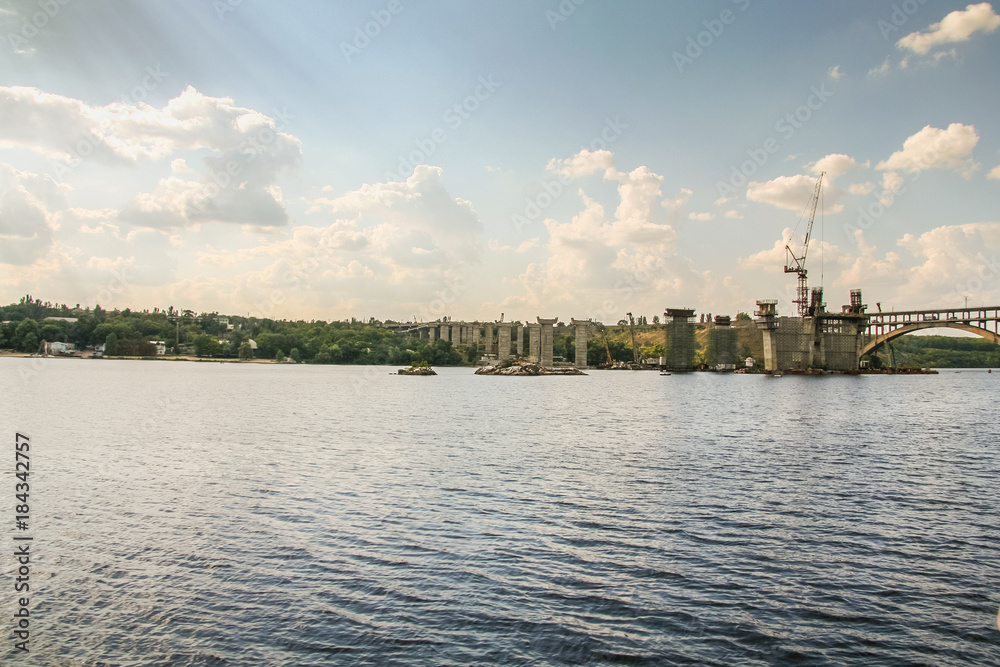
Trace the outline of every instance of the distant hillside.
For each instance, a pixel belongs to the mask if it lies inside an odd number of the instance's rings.
[[[892,340],[892,354],[896,366],[928,367],[935,368],[1000,368],[1000,346],[988,340],[977,337],[923,336],[908,335]],[[885,361],[889,355],[889,349],[879,356]]]

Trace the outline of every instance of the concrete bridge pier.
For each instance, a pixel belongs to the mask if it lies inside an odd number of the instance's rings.
[[[524,354],[523,335],[524,327],[520,323],[516,323],[515,325],[516,341],[516,355],[521,358]]]
[[[591,324],[593,323],[591,319],[583,320],[570,319],[570,324],[575,327],[575,367],[579,369],[583,369],[587,368],[587,346]]]
[[[540,349],[540,335],[541,325],[536,323],[527,323],[529,339],[528,354],[528,360],[532,363],[540,363],[541,356]]]
[[[507,322],[497,322],[498,334],[498,343],[497,354],[498,360],[503,361],[509,359],[511,355],[511,323]]]
[[[488,323],[484,325],[484,333],[485,351],[484,353],[488,355],[493,353],[494,345],[494,326]]]
[[[540,357],[539,364],[543,367],[549,368],[553,367],[554,324],[558,323],[558,318],[545,319],[539,317],[537,320],[540,326]]]

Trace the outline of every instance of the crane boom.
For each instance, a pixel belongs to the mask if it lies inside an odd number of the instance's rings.
[[[791,237],[785,247],[786,253],[786,260],[784,268],[784,273],[796,273],[798,277],[797,297],[794,301],[798,307],[798,316],[803,317],[808,314],[809,306],[806,260],[817,208],[819,203],[822,183],[825,172],[821,172],[815,186],[810,204],[810,213],[801,255],[796,255],[791,246]]]

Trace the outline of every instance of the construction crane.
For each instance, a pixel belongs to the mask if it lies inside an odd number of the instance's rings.
[[[822,181],[826,172],[821,172],[816,184],[809,207],[810,213],[801,255],[796,255],[791,246],[791,236],[785,246],[786,254],[786,260],[784,268],[784,273],[796,273],[798,277],[797,292],[797,297],[793,302],[797,304],[799,317],[804,317],[809,314],[809,300],[806,263],[806,258],[816,213],[820,198]]]
[[[635,364],[640,364],[639,351],[636,338],[635,327],[635,321],[631,312],[627,313],[627,314],[631,335],[633,354],[633,360]]]

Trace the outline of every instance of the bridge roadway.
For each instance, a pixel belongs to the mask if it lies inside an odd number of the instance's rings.
[[[866,339],[861,351],[862,355],[869,354],[882,345],[897,337],[923,329],[938,328],[953,328],[967,331],[1000,344],[1000,306],[957,308],[903,311],[885,311],[874,313],[868,313],[869,319],[865,333]]]

